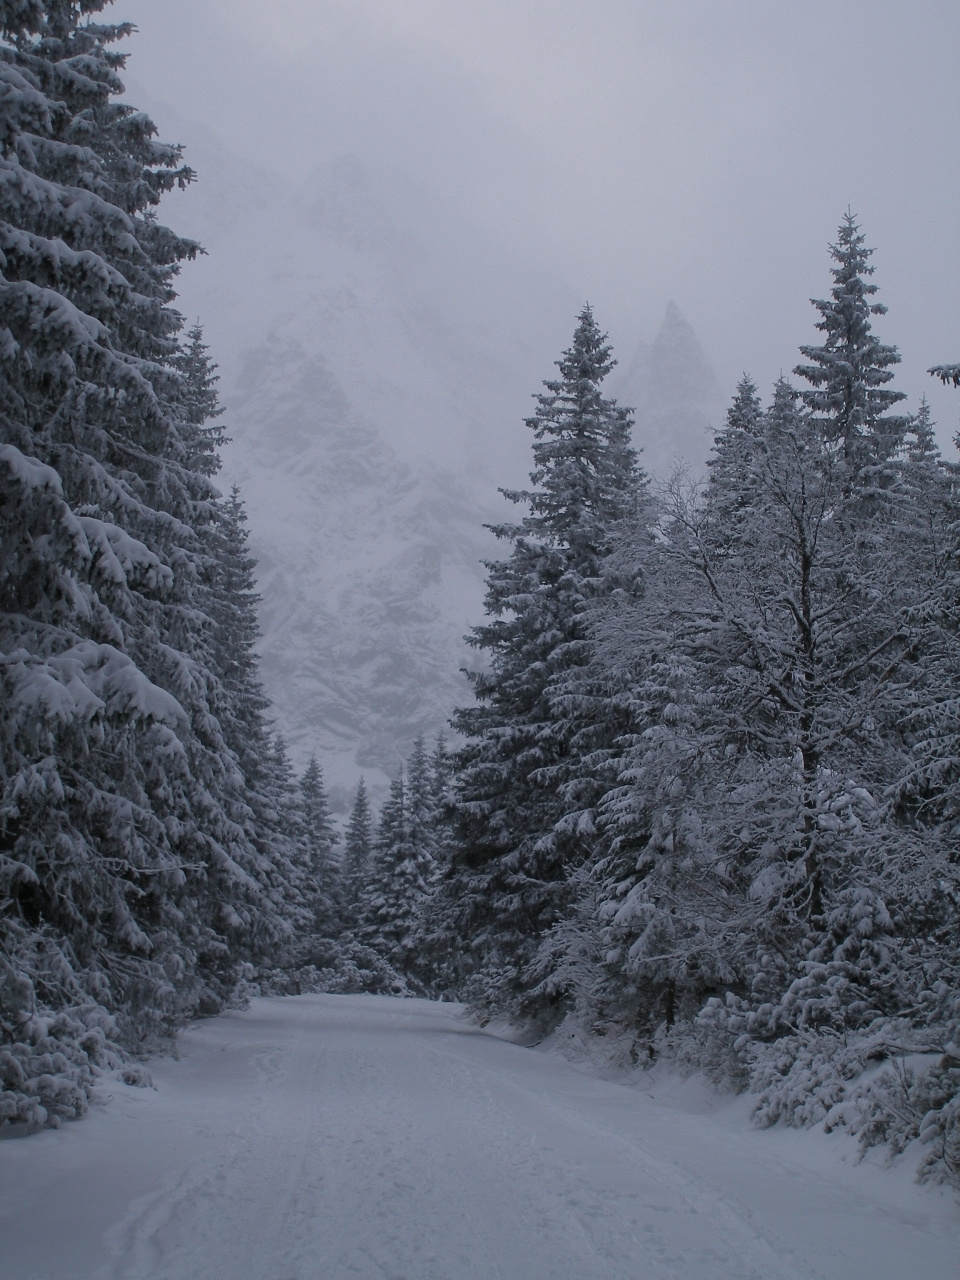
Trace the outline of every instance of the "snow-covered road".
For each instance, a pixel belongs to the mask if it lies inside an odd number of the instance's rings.
[[[0,1275],[9,1280],[549,1280],[952,1280],[960,1276],[960,1214],[953,1196],[912,1187],[905,1172],[858,1164],[849,1138],[749,1129],[741,1101],[698,1109],[687,1090],[683,1104],[580,1072],[555,1057],[511,1045],[470,1025],[456,1006],[378,997],[309,996],[255,1001],[250,1010],[198,1024],[185,1035],[181,1060],[155,1064],[156,1091],[115,1085],[112,1103],[81,1123],[0,1146]]]

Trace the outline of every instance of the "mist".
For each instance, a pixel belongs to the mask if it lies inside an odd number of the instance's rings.
[[[420,230],[444,237],[452,210],[592,303],[621,353],[652,330],[672,298],[701,334],[725,386],[746,366],[763,386],[793,364],[797,344],[810,338],[813,315],[807,299],[826,288],[826,247],[848,205],[863,219],[889,316],[883,336],[898,343],[904,359],[899,383],[912,397],[927,392],[945,431],[954,432],[957,407],[924,376],[926,365],[952,357],[959,333],[956,133],[960,118],[957,8],[947,3],[676,3],[464,3],[454,0],[306,2],[249,3],[128,0],[115,13],[138,24],[127,75],[133,97],[149,96],[162,134],[185,142],[189,159],[200,131],[209,131],[245,163],[296,184],[323,162],[349,152],[374,171],[398,172],[429,189],[439,204],[421,215]],[[208,176],[199,164],[199,189],[165,205],[165,216],[186,227]],[[544,317],[543,350],[551,353],[573,318]],[[183,296],[187,307],[204,302],[200,273],[186,273]],[[462,305],[484,305],[485,286],[480,275]],[[531,369],[532,389],[547,370]]]
[[[960,1158],[960,390],[960,359],[957,4],[925,0],[1,0],[0,46],[0,1140],[6,1170],[0,1220],[5,1280],[42,1276],[421,1277],[927,1278],[955,1274]]]
[[[697,474],[740,373],[749,371],[767,398],[774,380],[798,361],[798,344],[817,340],[810,300],[830,289],[828,248],[848,207],[858,216],[871,246],[884,315],[875,327],[903,353],[896,381],[912,408],[926,394],[947,452],[958,425],[957,398],[925,372],[960,352],[960,248],[956,237],[959,14],[947,3],[625,3],[468,3],[452,0],[251,3],[247,0],[120,0],[113,13],[136,24],[126,75],[129,99],[152,113],[163,139],[182,143],[198,182],[163,201],[163,220],[202,241],[208,253],[182,271],[179,307],[201,323],[220,370],[230,436],[222,481],[239,484],[248,508],[263,597],[263,675],[296,759],[319,748],[341,800],[362,768],[383,786],[415,733],[434,733],[468,690],[458,669],[472,662],[459,637],[482,617],[483,559],[497,551],[483,524],[504,514],[497,486],[522,484],[529,464],[530,399],[569,340],[578,309],[589,300],[620,361],[611,390],[640,409],[635,440],[655,478],[682,459]],[[653,389],[647,360],[670,331],[695,369],[688,386]]]

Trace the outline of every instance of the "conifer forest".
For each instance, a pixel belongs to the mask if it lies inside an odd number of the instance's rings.
[[[785,373],[770,387],[744,374],[712,432],[706,469],[648,475],[643,425],[607,390],[616,359],[601,316],[583,303],[553,368],[532,370],[533,412],[515,430],[529,445],[529,486],[502,489],[509,515],[490,529],[500,551],[486,562],[484,606],[467,638],[473,665],[452,720],[410,740],[386,793],[361,778],[341,815],[326,785],[323,747],[294,753],[261,677],[260,577],[242,490],[217,479],[231,430],[206,329],[178,310],[178,286],[205,250],[164,223],[164,199],[195,181],[188,157],[123,97],[128,25],[105,20],[109,0],[0,0],[0,1128],[35,1131],[84,1116],[105,1072],[135,1076],[189,1024],[267,997],[362,993],[465,1004],[476,1026],[506,1025],[639,1071],[659,1063],[751,1100],[756,1124],[849,1131],[863,1148],[912,1149],[921,1181],[960,1187],[960,455],[939,449],[931,407],[899,390],[895,315],[885,317],[883,259],[875,274],[869,210],[831,209],[805,346],[782,354]],[[929,386],[960,386],[960,369],[929,354]]]

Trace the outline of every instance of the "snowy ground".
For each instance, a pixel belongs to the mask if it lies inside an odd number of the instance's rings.
[[[855,1163],[856,1147],[841,1135],[750,1129],[742,1100],[716,1105],[687,1087],[654,1098],[641,1082],[630,1087],[590,1076],[543,1052],[519,1048],[473,1028],[455,1006],[377,997],[310,996],[255,1001],[250,1011],[199,1023],[184,1036],[181,1059],[155,1063],[156,1091],[114,1084],[112,1101],[79,1124],[0,1145],[0,1270],[4,1280],[474,1280],[953,1280],[960,1275],[960,1210],[953,1195],[912,1186],[909,1169]]]

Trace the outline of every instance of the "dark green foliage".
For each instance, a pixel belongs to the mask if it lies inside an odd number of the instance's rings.
[[[881,343],[872,330],[870,317],[886,314],[885,305],[871,301],[878,287],[867,279],[875,271],[868,261],[874,250],[864,248],[865,240],[853,215],[847,212],[840,227],[837,244],[831,247],[834,283],[830,300],[813,300],[821,317],[816,326],[825,336],[821,346],[801,346],[801,353],[812,363],[799,365],[794,371],[813,386],[801,395],[826,440],[837,443],[850,470],[858,474],[865,468],[875,484],[877,469],[899,449],[908,419],[888,414],[891,407],[905,398],[903,393],[888,387],[900,358],[896,348]]]
[[[313,914],[313,927],[319,935],[336,938],[340,931],[344,908],[341,864],[335,849],[340,840],[331,818],[320,766],[313,756],[300,780],[300,805],[303,828],[303,837],[309,871],[307,900]]]
[[[0,5],[0,686],[0,961],[3,1100],[0,1121],[56,1119],[80,1111],[92,1074],[109,1056],[111,1039],[140,1049],[196,1013],[213,1012],[234,996],[246,965],[274,953],[291,931],[299,889],[289,887],[292,848],[258,798],[258,756],[267,738],[254,658],[255,604],[238,503],[222,503],[210,480],[218,468],[215,377],[197,327],[180,343],[182,317],[173,309],[175,274],[198,248],[159,223],[154,210],[164,192],[192,180],[177,148],[158,143],[149,117],[118,100],[124,56],[114,46],[130,29],[85,21],[105,7],[99,0]]]
[[[591,498],[577,502],[563,448],[539,458],[527,519],[498,531],[515,546],[510,559],[491,566],[488,624],[475,637],[490,658],[489,673],[476,678],[479,705],[457,720],[468,741],[457,757],[452,851],[429,911],[430,943],[453,982],[477,1007],[543,1024],[568,1009],[570,1036],[599,1033],[627,1062],[649,1061],[662,1052],[728,1086],[755,1090],[757,1121],[846,1126],[866,1144],[927,1141],[923,1176],[956,1179],[960,866],[960,647],[956,466],[941,460],[926,402],[910,417],[889,412],[904,396],[889,386],[899,355],[871,332],[878,305],[863,237],[849,214],[839,230],[831,300],[816,302],[823,344],[804,347],[803,393],[781,379],[767,410],[745,376],[716,440],[705,486],[677,478],[661,492],[658,514],[639,502],[606,525],[610,541],[579,536]],[[544,396],[534,428],[553,424],[557,400]],[[575,399],[573,379],[548,389]]]
[[[455,843],[436,902],[437,930],[450,938],[469,937],[473,950],[471,989],[478,1000],[520,1008],[555,1003],[555,995],[529,996],[543,981],[529,970],[542,935],[562,918],[570,903],[569,879],[590,848],[582,830],[557,829],[566,807],[562,791],[578,753],[575,737],[585,726],[558,714],[551,696],[573,672],[589,664],[588,614],[591,603],[611,588],[605,574],[618,532],[638,507],[643,483],[630,442],[631,414],[602,396],[601,385],[613,366],[610,350],[588,307],[580,315],[572,346],[559,361],[560,379],[547,382],[528,426],[534,434],[532,490],[504,492],[509,499],[530,509],[520,523],[497,526],[493,531],[513,547],[508,559],[490,563],[486,607],[490,621],[474,630],[471,641],[488,659],[488,670],[473,677],[478,705],[458,712],[454,724],[467,743],[456,756]]]

